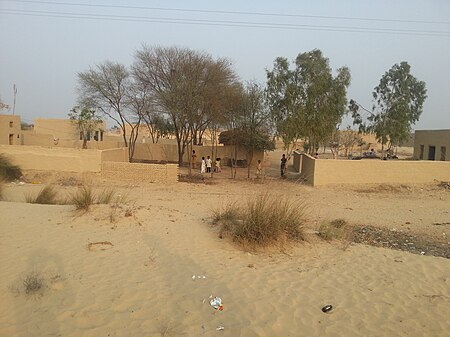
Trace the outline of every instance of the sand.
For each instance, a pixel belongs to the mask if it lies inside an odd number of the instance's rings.
[[[450,222],[450,191],[431,186],[351,187],[314,188],[277,180],[261,184],[227,179],[224,174],[211,185],[179,183],[174,186],[151,185],[134,187],[115,186],[121,194],[128,193],[128,202],[117,207],[98,204],[85,214],[75,212],[73,206],[24,204],[24,193],[39,190],[41,184],[9,185],[4,193],[7,200],[0,202],[0,297],[0,336],[307,336],[447,336],[450,329],[450,260],[357,244],[346,246],[338,242],[327,243],[313,234],[321,222],[341,218],[355,224],[366,224],[430,235],[438,238],[450,236],[450,226],[432,224]],[[230,200],[241,200],[269,190],[287,191],[308,205],[307,226],[308,240],[281,251],[245,252],[227,239],[220,239],[210,224],[211,210]],[[44,281],[44,287],[35,294],[25,294],[21,280],[32,271],[37,271]],[[209,304],[210,295],[223,299],[224,311],[216,311]],[[334,308],[326,315],[320,308],[330,303]],[[97,181],[97,190],[111,183]],[[63,194],[76,187],[60,187]]]

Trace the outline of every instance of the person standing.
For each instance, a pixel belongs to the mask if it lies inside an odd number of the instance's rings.
[[[196,160],[197,156],[195,150],[192,150],[192,157],[191,155],[192,160],[191,164],[194,169],[196,168]]]
[[[201,164],[201,172],[202,174],[206,172],[206,166],[205,157],[202,157]]]
[[[212,164],[212,160],[211,160],[210,156],[207,156],[206,163],[206,171],[207,173],[211,173]]]
[[[260,178],[262,171],[262,165],[261,160],[258,160],[256,170],[256,177],[259,178]]]
[[[215,170],[217,173],[221,172],[221,158],[216,158],[215,165]]]
[[[285,175],[286,169],[287,159],[285,155],[286,154],[282,154],[281,162],[280,167],[281,173],[281,177],[284,177]]]

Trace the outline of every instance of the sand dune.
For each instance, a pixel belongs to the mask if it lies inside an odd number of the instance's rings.
[[[129,203],[118,208],[99,204],[86,214],[75,213],[72,206],[32,205],[18,202],[24,190],[33,186],[10,186],[6,191],[7,198],[17,201],[0,202],[0,263],[1,281],[0,336],[361,336],[447,336],[450,329],[450,262],[446,259],[354,244],[344,250],[339,243],[326,243],[314,238],[290,248],[284,253],[268,252],[250,253],[242,251],[229,241],[219,239],[216,232],[209,224],[210,210],[227,200],[263,192],[268,186],[221,181],[216,185],[199,185],[179,184],[175,192],[163,186],[145,186],[132,189]],[[349,190],[336,199],[337,191],[333,189],[319,190],[301,186],[295,192],[310,203],[310,231],[322,220],[343,216],[356,223],[366,221],[387,226],[405,224],[406,220],[420,233],[432,227],[431,223],[447,219],[449,195],[436,191],[401,191],[389,202],[378,193],[366,193]],[[45,283],[44,289],[33,295],[25,294],[21,283],[25,275],[33,270],[40,273]],[[413,215],[404,209],[422,204],[428,199],[433,202],[434,212],[414,209]],[[210,295],[222,297],[224,311],[215,311],[209,304]],[[384,211],[368,216],[367,210],[359,208],[366,204],[373,207],[382,206]],[[320,309],[327,304],[333,305],[333,310],[325,315]],[[450,234],[442,225],[434,235]],[[399,211],[391,210],[393,199],[397,199]]]

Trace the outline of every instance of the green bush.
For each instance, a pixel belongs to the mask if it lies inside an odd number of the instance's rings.
[[[18,179],[22,176],[22,173],[20,167],[16,165],[13,165],[8,158],[7,158],[2,154],[0,154],[0,180],[11,181]]]
[[[303,240],[304,236],[303,229],[305,214],[305,207],[302,202],[292,201],[283,196],[265,194],[248,200],[247,202],[240,205],[237,203],[232,203],[221,209],[213,212],[213,223],[220,225],[220,235],[230,236],[235,241],[241,244],[255,248],[267,246],[277,242],[292,241],[296,241]]]

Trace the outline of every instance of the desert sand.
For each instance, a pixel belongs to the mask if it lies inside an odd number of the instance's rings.
[[[30,174],[27,184],[7,184],[4,201],[0,201],[0,297],[0,336],[276,336],[447,336],[450,329],[450,260],[445,258],[423,255],[353,243],[325,242],[314,234],[321,222],[341,218],[353,224],[365,224],[422,235],[427,234],[441,240],[450,237],[450,191],[434,186],[366,186],[315,188],[277,179],[266,179],[263,183],[229,179],[226,170],[207,183],[178,183],[174,185],[125,186],[98,179],[90,182],[96,190],[113,184],[119,193],[128,195],[128,202],[117,205],[95,205],[88,213],[78,213],[69,205],[40,205],[24,203],[24,194],[37,191],[55,175]],[[228,239],[221,239],[210,223],[212,210],[230,201],[242,200],[269,191],[287,192],[307,206],[306,241],[288,246],[281,251],[274,249],[255,252],[244,251]],[[40,273],[45,285],[35,294],[25,294],[22,283],[24,276],[33,271]],[[224,311],[216,311],[209,305],[210,295],[222,298]],[[60,194],[72,191],[77,187],[59,185]],[[328,303],[334,307],[325,314],[320,309]]]

